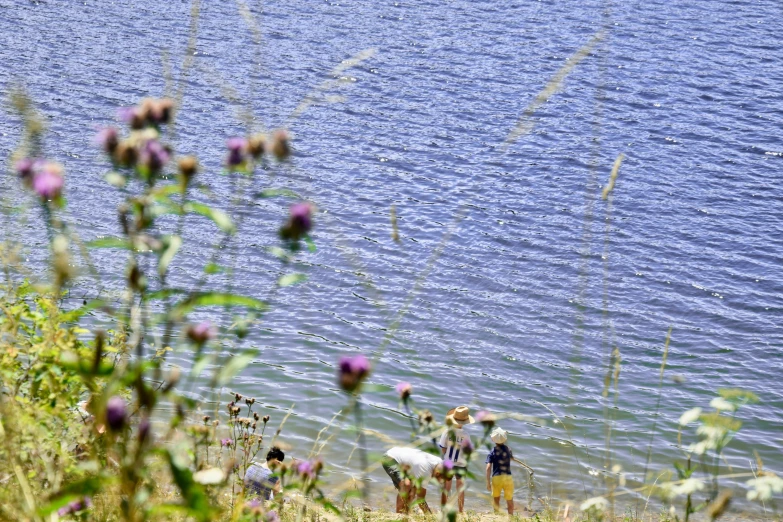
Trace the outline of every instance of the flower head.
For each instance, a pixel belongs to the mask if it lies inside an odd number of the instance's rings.
[[[33,170],[32,187],[35,193],[44,200],[48,200],[55,199],[60,196],[64,183],[62,167],[58,163],[50,162],[41,163],[36,161],[33,166]]]
[[[291,148],[289,143],[290,139],[288,134],[284,129],[279,129],[272,134],[272,141],[270,146],[270,150],[277,160],[281,161],[289,157],[291,153]]]
[[[234,443],[233,439],[229,438],[226,438],[221,440],[221,446],[224,447],[229,447],[233,445]]]
[[[266,513],[264,518],[265,522],[280,522],[280,518],[276,510],[272,510]]]
[[[145,142],[139,153],[139,163],[147,168],[152,172],[157,172],[169,161],[170,155],[169,150],[165,147],[156,139],[152,139]]]
[[[468,456],[472,454],[474,450],[474,446],[469,438],[465,438],[464,440],[463,438],[461,445],[461,449],[464,455]]]
[[[116,149],[119,143],[118,130],[113,127],[105,127],[101,129],[95,137],[95,141],[107,154],[112,155]]]
[[[29,186],[31,185],[36,163],[40,163],[40,160],[36,161],[30,158],[24,158],[16,162],[15,167],[18,176],[25,184]]]
[[[136,107],[122,107],[118,109],[117,114],[118,119],[124,123],[128,124],[131,128],[136,130],[144,128],[145,120],[141,110]]]
[[[310,461],[302,461],[297,465],[296,470],[297,474],[301,476],[304,479],[312,479],[315,475],[315,469],[313,465]]]
[[[401,382],[396,385],[395,389],[398,394],[403,402],[407,402],[411,395],[412,391],[412,385],[407,382]]]
[[[485,428],[490,428],[494,425],[495,421],[495,417],[493,413],[483,410],[477,413],[475,417],[476,420],[485,426]]]
[[[92,506],[92,500],[88,497],[84,497],[81,499],[72,501],[68,505],[61,507],[58,511],[58,515],[62,517],[82,511]]]
[[[191,325],[187,328],[186,335],[192,341],[197,344],[202,345],[216,336],[217,332],[215,327],[208,321],[204,321],[195,325]]]
[[[226,145],[229,151],[226,161],[227,164],[230,168],[237,167],[245,163],[248,147],[248,143],[246,139],[238,137],[228,139]]]
[[[115,431],[119,431],[124,427],[126,420],[126,405],[125,400],[118,396],[113,396],[108,401],[106,407],[106,418],[109,428]]]
[[[354,392],[359,388],[363,380],[369,375],[370,369],[370,365],[368,359],[362,354],[352,357],[341,357],[339,364],[339,383],[342,389],[348,392]]]
[[[314,206],[307,202],[300,202],[291,206],[289,210],[289,219],[280,230],[280,235],[283,239],[297,241],[302,237],[309,233],[313,226],[313,222],[312,218],[314,210]]]

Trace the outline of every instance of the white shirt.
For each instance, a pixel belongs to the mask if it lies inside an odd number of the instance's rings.
[[[454,440],[451,440],[450,435],[448,430],[443,433],[440,440],[439,445],[441,448],[445,448],[444,460],[448,460],[453,462],[455,466],[462,467],[467,467],[467,459],[462,450],[462,446],[464,439],[470,441],[470,436],[464,432],[463,428],[453,428]]]
[[[441,459],[435,456],[415,448],[399,447],[394,447],[385,452],[387,456],[395,461],[401,466],[407,466],[409,469],[408,473],[415,478],[430,478],[435,468],[442,463]]]

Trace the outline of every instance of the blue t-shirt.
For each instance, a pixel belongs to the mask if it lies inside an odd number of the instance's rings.
[[[510,448],[504,444],[500,445],[496,445],[490,452],[487,457],[486,462],[487,464],[492,463],[492,476],[503,475],[511,475],[510,463],[513,456]]]

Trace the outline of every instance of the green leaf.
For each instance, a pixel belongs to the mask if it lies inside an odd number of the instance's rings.
[[[90,301],[86,304],[78,308],[61,314],[59,319],[64,322],[74,322],[81,318],[84,315],[95,309],[99,308],[105,304],[103,300],[99,299],[95,299]]]
[[[288,189],[266,189],[254,195],[255,198],[270,198],[282,196],[295,198],[300,199],[304,199],[298,194]]]
[[[107,476],[94,475],[84,479],[71,482],[53,495],[51,501],[38,508],[38,514],[44,517],[56,511],[70,502],[87,496],[91,496],[100,491],[101,487],[109,484],[115,480]]]
[[[167,288],[153,292],[147,293],[143,296],[145,300],[151,300],[164,299],[170,297],[168,296],[185,294],[188,292],[184,289],[178,288]]]
[[[158,264],[158,272],[161,277],[166,274],[168,266],[179,249],[182,244],[181,236],[173,235],[168,237],[168,245],[165,249],[160,257]]]
[[[196,308],[207,306],[220,306],[224,307],[235,306],[239,306],[261,311],[267,310],[267,304],[255,298],[227,293],[215,292],[206,292],[193,294],[175,306],[171,313],[174,318],[180,318]]]
[[[122,188],[126,186],[127,181],[126,177],[119,173],[114,171],[113,171],[106,174],[104,178],[109,184],[117,188]]]
[[[218,386],[221,386],[226,384],[243,369],[247,366],[258,353],[258,350],[249,350],[241,354],[233,357],[232,357],[217,375],[216,381]]]
[[[282,248],[273,246],[267,248],[268,252],[282,260],[282,261],[287,262],[291,260],[291,256],[288,251]]]
[[[131,250],[132,248],[131,242],[127,239],[115,237],[106,237],[87,242],[86,245],[89,248],[119,248]]]
[[[164,450],[164,453],[168,459],[172,476],[185,502],[189,514],[198,520],[205,522],[211,520],[212,510],[207,497],[202,486],[196,483],[193,479],[193,475],[186,462],[182,459],[176,456],[170,450]]]
[[[209,263],[205,266],[204,271],[205,273],[210,275],[224,272],[225,268],[215,263]]]
[[[371,384],[363,383],[361,386],[361,392],[371,393],[375,392],[379,393],[383,393],[388,392],[393,388],[387,385],[377,384]]]
[[[286,274],[281,277],[278,281],[278,286],[284,287],[299,283],[307,280],[307,275],[303,274]]]
[[[201,374],[208,364],[215,362],[216,354],[211,354],[202,357],[197,360],[193,366],[190,372],[190,378],[197,379]]]
[[[303,240],[307,246],[309,252],[314,253],[316,252],[317,248],[317,247],[311,236],[307,235],[303,236]]]
[[[200,204],[201,203],[189,202],[184,207],[186,212],[191,212],[199,214],[208,218],[215,222],[218,227],[224,232],[228,234],[234,234],[236,230],[235,226],[230,217],[223,211],[218,209],[214,209],[206,205]]]

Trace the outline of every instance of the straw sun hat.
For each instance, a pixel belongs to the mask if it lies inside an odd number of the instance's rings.
[[[475,422],[475,420],[469,413],[469,408],[466,406],[459,406],[448,411],[446,417],[447,423],[450,419],[454,424],[466,425],[464,424],[471,424]]]

